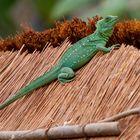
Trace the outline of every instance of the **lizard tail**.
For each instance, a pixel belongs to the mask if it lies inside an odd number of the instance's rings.
[[[45,73],[41,76],[30,83],[26,86],[22,88],[12,97],[8,99],[4,103],[0,105],[0,110],[1,110],[15,101],[20,98],[33,92],[30,92],[38,88],[44,86],[42,85],[48,84],[57,79],[59,72],[61,68],[61,66],[57,66],[59,65],[56,66],[51,69],[51,70],[46,73]]]

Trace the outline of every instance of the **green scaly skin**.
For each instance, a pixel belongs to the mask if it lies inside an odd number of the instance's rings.
[[[78,70],[80,68],[89,62],[95,55],[98,51],[102,51],[106,53],[111,51],[114,48],[118,46],[119,45],[114,45],[108,48],[105,47],[107,41],[112,34],[114,26],[116,23],[118,19],[118,17],[114,16],[107,16],[107,17],[97,22],[96,27],[96,31],[92,34],[82,39],[71,46],[63,55],[57,64],[51,69],[46,73],[41,76],[26,86],[22,88],[12,97],[0,105],[0,110],[4,108],[15,101],[16,100],[26,95],[32,93],[30,92],[46,84],[48,84],[57,79],[62,83],[66,83],[71,81],[74,79],[75,75],[74,71]]]

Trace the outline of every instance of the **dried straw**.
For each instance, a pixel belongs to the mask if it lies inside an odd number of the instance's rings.
[[[30,130],[40,128],[44,128],[56,126],[65,124],[63,122],[69,121],[73,124],[84,124],[96,122],[103,119],[111,116],[123,111],[136,107],[140,106],[140,93],[139,95],[140,87],[140,52],[135,48],[131,46],[125,47],[123,44],[119,50],[115,50],[107,54],[99,53],[84,67],[77,72],[76,78],[73,82],[63,85],[57,81],[43,87],[35,91],[30,95],[23,98],[12,104],[5,109],[0,112],[0,130]],[[28,54],[25,52],[21,54],[17,51],[12,53],[10,52],[0,53],[0,70],[2,70],[0,73],[0,103],[4,102],[6,99],[15,94],[15,92],[37,77],[45,72],[53,65],[54,65],[59,58],[69,45],[70,44],[65,42],[61,48],[53,48],[49,47],[40,53],[36,52],[32,54]],[[127,126],[125,130],[120,137],[115,138],[100,138],[101,140],[118,139],[135,139],[137,134],[139,134],[139,127],[140,121],[139,116],[132,116],[122,120]]]

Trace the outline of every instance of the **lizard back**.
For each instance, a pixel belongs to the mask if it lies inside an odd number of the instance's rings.
[[[93,39],[91,44],[90,39],[88,36],[87,38],[83,38],[83,39],[74,44],[68,49],[67,50],[63,55],[60,60],[59,63],[63,65],[61,66],[68,67],[69,67],[73,69],[74,70],[76,70],[80,68],[84,65],[89,61],[93,58],[92,57],[99,51],[96,48],[96,43],[94,43],[94,39]],[[92,35],[93,37],[93,34]]]

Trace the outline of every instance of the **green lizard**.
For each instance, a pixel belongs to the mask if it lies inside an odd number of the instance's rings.
[[[67,50],[66,51],[60,59],[58,63],[46,73],[45,73],[41,76],[30,83],[26,86],[22,88],[12,97],[0,105],[0,110],[4,108],[15,101],[16,100],[28,94],[29,94],[34,90],[57,79],[61,82],[64,83],[66,83],[71,81],[74,79],[75,75],[74,71],[78,70],[80,68],[90,61],[93,57],[98,51],[109,52],[114,48],[117,48],[118,44],[116,45],[114,45],[108,48],[105,47],[106,43],[111,35],[112,35],[114,27],[118,19],[118,17],[116,16],[107,16],[107,17],[98,21],[96,25],[96,31],[92,34],[80,40],[74,44]]]

